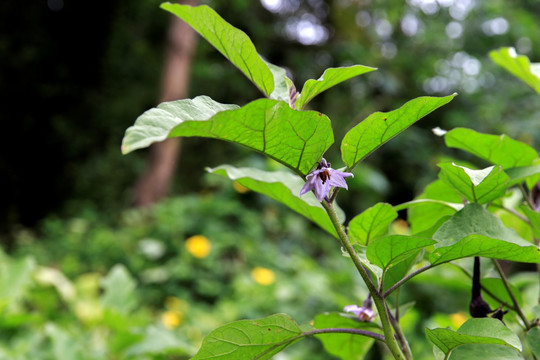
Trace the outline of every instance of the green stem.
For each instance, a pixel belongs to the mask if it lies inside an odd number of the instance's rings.
[[[530,323],[524,314],[511,288],[504,272],[497,260],[493,259],[492,260],[497,270],[506,289],[514,305],[516,311],[518,315],[522,320],[526,326],[526,330],[528,330],[532,327]]]
[[[398,319],[392,315],[390,311],[387,306],[387,309],[389,316],[390,321],[393,327],[397,337],[401,345],[402,350],[407,360],[412,360],[412,353],[409,345],[400,326]],[[396,304],[396,315],[398,312],[398,304]]]
[[[371,294],[379,315],[380,320],[382,325],[385,339],[385,342],[395,359],[405,359],[404,355],[400,349],[399,345],[395,337],[382,294],[377,290],[368,273],[365,269],[358,255],[352,246],[344,229],[339,220],[332,204],[324,201],[320,204],[322,204],[329,216],[338,234],[340,243],[348,253]]]
[[[416,270],[410,273],[397,282],[384,293],[383,297],[385,298],[389,296],[392,292],[396,290],[407,281],[411,279],[413,277],[423,272],[432,268],[431,264],[430,264]]]
[[[345,333],[364,336],[372,338],[376,340],[384,342],[385,340],[384,336],[380,334],[364,330],[359,329],[343,328],[326,328],[324,329],[316,329],[304,332],[302,335],[305,336],[311,336],[320,334],[335,333]]]

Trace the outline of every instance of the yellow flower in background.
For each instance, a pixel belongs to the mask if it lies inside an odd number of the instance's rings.
[[[250,190],[236,181],[233,182],[233,187],[235,191],[241,194],[247,193]]]
[[[252,270],[251,275],[254,281],[262,285],[267,286],[272,284],[275,280],[275,275],[273,271],[266,268],[261,267],[257,267]]]
[[[197,258],[202,258],[206,257],[210,253],[211,247],[210,241],[205,237],[201,235],[196,235],[186,239],[185,246],[188,252],[193,256]]]
[[[183,318],[183,313],[179,311],[169,310],[165,312],[161,315],[161,320],[164,326],[170,330],[171,330],[177,327],[182,322]]]
[[[463,312],[459,312],[451,314],[450,315],[450,319],[453,326],[455,326],[455,328],[459,328],[467,319],[467,315]]]

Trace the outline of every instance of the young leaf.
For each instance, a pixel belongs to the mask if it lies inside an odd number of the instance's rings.
[[[492,135],[480,133],[470,129],[464,128],[457,128],[450,131],[445,134],[445,142],[448,147],[457,148],[466,151],[495,165],[500,165],[505,169],[532,165],[534,159],[539,158],[536,150],[524,143],[515,140],[505,135]]]
[[[367,248],[366,255],[369,261],[385,270],[394,265],[417,253],[417,251],[435,243],[435,240],[413,236],[399,235],[391,235],[372,242]]]
[[[214,10],[207,6],[192,7],[188,5],[184,5],[168,3],[162,3],[161,8],[170,12],[180,18],[188,24],[227,58],[233,64],[240,70],[268,97],[274,90],[274,76],[264,60],[259,55],[249,37],[242,31],[232,26],[217,14]]]
[[[153,108],[145,112],[138,117],[134,125],[128,128],[122,141],[122,153],[126,154],[135,150],[150,146],[152,143],[162,141],[169,137],[170,132],[174,127],[183,122],[192,120],[201,121],[208,120],[217,113],[226,110],[238,109],[239,105],[229,104],[222,104],[217,102],[206,96],[199,96],[193,99],[187,99],[161,103],[157,108]]]
[[[210,102],[215,103],[209,97],[202,97],[203,106],[199,106],[200,101],[195,104],[199,97],[191,101],[170,102],[165,108],[152,109],[146,112],[138,118],[134,126],[128,129],[124,140],[129,150],[134,147],[130,145],[133,138],[138,136],[139,142],[150,143],[147,139],[141,140],[144,135],[152,139],[183,136],[188,137],[195,136],[219,139],[239,144],[260,152],[288,166],[298,172],[305,174],[319,161],[324,153],[333,142],[333,137],[330,121],[325,115],[312,111],[297,111],[290,108],[287,103],[280,101],[265,99],[256,100],[240,108],[218,112],[206,105]],[[186,107],[194,112],[185,117]],[[167,124],[165,126],[156,128],[155,124]],[[193,113],[202,117],[194,118]],[[196,110],[192,106],[198,106]]]
[[[325,210],[312,193],[304,194],[301,198],[299,195],[300,190],[304,184],[304,180],[298,176],[286,171],[267,172],[253,168],[237,168],[227,165],[223,165],[212,169],[206,169],[210,172],[224,176],[236,181],[249,189],[266,195],[271,198],[284,204],[293,210],[309,219],[337,238],[337,234]]]
[[[509,178],[503,170],[501,166],[493,166],[480,170],[474,170],[451,163],[441,163],[437,165],[442,169],[439,174],[439,178],[459,192],[465,199],[471,202],[483,204],[501,196],[505,193]]]
[[[283,314],[276,314],[265,318],[256,320],[243,320],[230,323],[214,330],[204,338],[202,345],[200,349],[192,360],[224,360],[251,359],[263,360],[272,358],[272,356],[278,353],[288,346],[302,338],[302,331],[294,320],[287,315]]]
[[[301,109],[311,100],[316,96],[329,88],[334,86],[344,81],[371,71],[377,70],[376,68],[359,65],[355,65],[350,67],[330,68],[326,69],[321,77],[317,80],[311,79],[307,80],[304,85],[300,95],[295,105],[296,109]]]
[[[451,101],[457,94],[444,97],[419,97],[408,102],[400,108],[386,113],[378,112],[372,114],[349,131],[344,137],[341,146],[342,158],[345,164],[351,169],[358,163],[382,145],[426,115]]]
[[[426,335],[429,340],[446,354],[463,345],[482,344],[502,345],[511,347],[519,351],[523,349],[518,337],[510,330],[503,325],[500,320],[488,318],[478,318],[476,319],[471,319],[466,322],[459,328],[457,332],[447,329],[440,328],[431,330],[426,328]],[[488,352],[484,358],[486,359],[491,358]]]
[[[540,63],[530,63],[528,57],[521,55],[517,55],[515,48],[507,47],[491,51],[489,55],[495,63],[502,67],[523,81],[537,92],[540,94]]]
[[[336,356],[344,360],[355,359],[363,359],[373,344],[375,340],[368,337],[344,333],[337,334],[327,334],[315,335],[322,342],[325,349],[329,354]],[[361,322],[356,319],[344,315],[339,313],[325,313],[316,316],[314,320],[314,327],[318,329],[331,328],[345,328],[358,329],[381,333],[380,329],[374,323],[366,322]]]
[[[383,236],[388,232],[388,228],[391,223],[398,215],[391,205],[386,203],[379,203],[374,206],[366,210],[352,219],[349,224],[348,233],[352,241],[356,242],[362,245],[368,245],[371,241]]]
[[[540,249],[534,245],[520,238],[513,229],[506,228],[498,218],[478,204],[468,204],[440,227],[433,237],[438,242],[435,246],[435,250],[430,256],[430,262],[434,265],[469,256],[480,256],[506,260],[536,263],[540,262]]]

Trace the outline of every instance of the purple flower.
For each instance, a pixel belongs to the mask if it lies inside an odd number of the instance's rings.
[[[344,311],[346,312],[355,314],[360,321],[370,322],[374,319],[375,315],[374,311],[372,307],[372,303],[371,296],[367,296],[369,297],[363,302],[362,307],[355,305],[349,305],[345,306]]]
[[[323,157],[316,169],[306,176],[306,182],[300,192],[300,196],[312,190],[313,190],[318,201],[321,202],[328,194],[332,187],[339,187],[348,189],[345,179],[346,177],[353,176],[353,174],[332,169]]]

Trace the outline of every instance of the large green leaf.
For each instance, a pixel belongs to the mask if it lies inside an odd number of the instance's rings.
[[[513,261],[539,263],[540,259],[540,248],[520,238],[514,230],[504,226],[498,218],[478,204],[468,204],[440,227],[433,237],[438,242],[435,246],[435,250],[430,256],[430,262],[435,265],[465,257],[480,256]]]
[[[344,360],[362,360],[373,344],[374,339],[368,337],[345,333],[336,333],[334,334],[327,334],[315,335],[322,342],[325,349],[329,354],[336,356]],[[341,328],[360,329],[380,333],[380,329],[374,324],[369,322],[361,322],[356,319],[344,315],[339,313],[325,313],[316,316],[314,320],[314,327],[318,329],[331,328]]]
[[[391,223],[398,215],[391,205],[386,203],[379,203],[369,208],[352,219],[349,224],[348,234],[352,241],[356,242],[362,245],[368,245],[371,241],[387,234],[389,226]]]
[[[415,236],[397,235],[390,235],[372,242],[367,248],[366,255],[369,261],[385,270],[415,254],[420,250],[427,246],[435,244],[435,240]]]
[[[358,163],[382,145],[419,120],[436,109],[450,102],[457,94],[444,97],[421,97],[411,100],[398,109],[388,112],[377,112],[372,114],[349,131],[343,139],[341,146],[342,158],[345,164],[351,169]]]
[[[229,178],[236,181],[249,189],[266,195],[286,205],[293,210],[309,219],[331,234],[337,237],[337,233],[333,226],[329,217],[324,209],[312,193],[308,193],[300,197],[299,192],[304,184],[304,180],[298,176],[291,173],[283,171],[269,172],[253,168],[237,168],[227,165],[223,165],[216,168],[208,169],[209,172],[215,173]]]
[[[502,345],[507,346],[519,351],[523,350],[519,338],[500,321],[496,319],[486,318],[478,318],[476,319],[471,319],[464,323],[456,332],[449,329],[444,329],[440,328],[431,330],[426,328],[426,335],[429,340],[446,354],[463,345],[483,344]],[[492,359],[488,352],[483,359]]]
[[[424,200],[424,199],[441,201],[444,203],[428,202],[420,202],[409,207],[408,212],[408,220],[411,226],[411,233],[416,234],[425,231],[436,225],[441,218],[452,215],[458,210],[454,207],[445,204],[460,204],[462,200],[458,193],[450,186],[440,180],[436,180],[426,187],[422,194],[415,198],[417,200]]]
[[[348,67],[330,68],[326,69],[321,77],[317,80],[311,79],[307,80],[304,85],[300,95],[295,104],[296,109],[301,109],[311,100],[316,96],[329,88],[334,86],[344,81],[371,71],[377,70],[376,68],[360,65],[354,65]]]
[[[214,10],[207,6],[192,7],[187,5],[164,3],[160,7],[166,10],[177,16],[187,23],[227,58],[233,64],[240,70],[268,97],[274,90],[274,76],[264,60],[259,55],[249,37],[242,31],[232,26],[217,14]]]
[[[138,144],[142,143],[147,145],[152,142],[162,140],[167,137],[195,136],[219,139],[239,144],[260,152],[283,163],[298,172],[306,175],[319,160],[334,140],[330,122],[327,116],[313,111],[297,111],[290,108],[286,102],[266,99],[255,100],[241,108],[230,110],[231,105],[220,106],[216,112],[217,103],[207,97],[198,97],[193,100],[185,100],[162,104],[157,108],[149,110],[139,117],[134,126],[128,129],[124,141],[124,153],[132,150]]]
[[[187,99],[161,103],[157,108],[153,108],[147,111],[137,118],[135,124],[127,129],[122,142],[122,153],[126,154],[137,149],[148,147],[151,143],[162,141],[169,137],[172,129],[179,124],[188,121],[203,121],[208,120],[217,113],[225,110],[238,109],[238,105],[219,103],[206,96],[199,96],[193,99]]]
[[[530,62],[527,56],[517,54],[514,48],[506,47],[491,51],[490,56],[494,62],[508,71],[523,81],[537,92],[540,94],[540,63],[530,63]]]
[[[486,160],[496,165],[500,165],[505,169],[532,165],[534,159],[539,158],[536,150],[524,143],[515,140],[505,135],[492,135],[480,133],[470,129],[464,128],[457,128],[450,131],[445,134],[445,142],[448,147],[457,148],[468,152],[476,156]]]
[[[439,175],[440,179],[455,189],[468,201],[482,204],[504,195],[508,183],[509,177],[503,170],[501,166],[493,166],[480,170],[474,170],[451,163],[441,163],[437,165],[441,168]]]
[[[200,349],[192,360],[235,360],[242,359],[249,360],[253,359],[262,360],[269,359],[274,355],[278,353],[288,346],[302,338],[302,331],[296,323],[288,315],[282,314],[276,314],[265,318],[256,320],[243,320],[230,323],[214,330],[208,335],[205,338]]]

